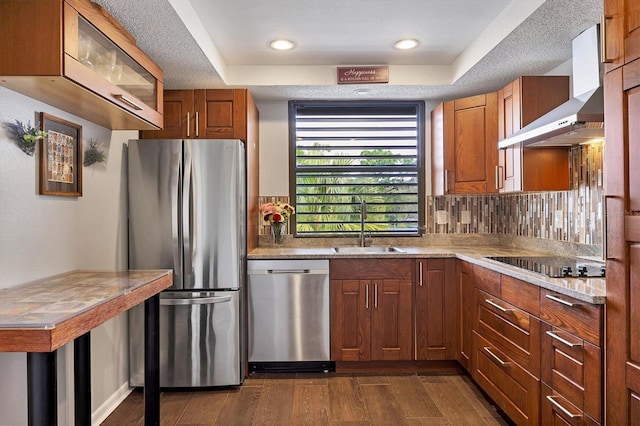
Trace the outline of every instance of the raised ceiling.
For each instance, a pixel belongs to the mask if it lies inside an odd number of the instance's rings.
[[[603,8],[601,0],[235,0],[95,0],[103,6],[137,39],[138,45],[163,68],[165,89],[248,87],[257,100],[322,99],[412,99],[441,100],[495,90],[520,75],[545,74],[571,58],[571,38],[599,21]],[[376,85],[336,85],[336,67],[347,65],[389,65],[389,83]],[[275,52],[268,47],[271,40],[284,37],[296,41],[296,49],[286,52]],[[419,39],[419,48],[409,51],[398,51],[392,48],[395,41],[407,37]],[[354,90],[365,87],[370,90],[366,96],[355,95]]]

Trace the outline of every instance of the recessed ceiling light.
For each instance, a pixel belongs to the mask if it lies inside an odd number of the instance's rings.
[[[277,39],[270,42],[270,47],[276,50],[284,51],[293,49],[295,47],[295,43],[289,40],[283,39]]]
[[[401,39],[403,40],[398,40],[394,45],[395,48],[401,50],[407,50],[415,48],[419,45],[418,41],[414,39]]]
[[[354,93],[358,95],[366,95],[370,93],[370,90],[368,89],[364,89],[358,89],[354,90]]]

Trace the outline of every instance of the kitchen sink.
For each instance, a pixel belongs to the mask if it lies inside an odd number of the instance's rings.
[[[366,247],[354,246],[335,246],[330,248],[336,253],[343,254],[373,254],[396,253],[406,253],[405,251],[399,248],[390,246],[370,246]]]

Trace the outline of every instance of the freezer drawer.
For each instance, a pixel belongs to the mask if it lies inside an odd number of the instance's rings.
[[[327,260],[248,260],[249,333],[249,362],[277,362],[326,361],[330,360],[329,333],[329,265]]]
[[[246,357],[241,356],[240,329],[240,305],[241,291],[218,291],[214,292],[162,292],[160,302],[160,387],[198,387],[240,385],[244,378]],[[130,351],[130,386],[144,386],[144,307],[140,305],[129,311]]]

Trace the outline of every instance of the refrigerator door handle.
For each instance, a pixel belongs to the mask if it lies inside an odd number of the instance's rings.
[[[182,238],[180,230],[180,218],[179,207],[181,198],[180,189],[180,177],[182,173],[181,166],[181,157],[177,155],[173,157],[170,179],[171,214],[171,235],[174,242],[180,242]],[[172,251],[173,257],[173,263],[178,270],[182,271],[182,257],[180,245],[179,243],[174,243]]]
[[[192,171],[193,173],[192,158],[193,153],[188,148],[187,141],[183,141],[184,146],[183,153],[183,180],[182,203],[182,222],[184,263],[183,269],[184,271],[184,279],[183,288],[187,288],[192,286],[193,274],[193,261],[192,232],[191,225],[193,209],[192,200]]]
[[[160,305],[189,305],[212,304],[229,302],[232,300],[232,296],[212,296],[214,297],[191,298],[177,298],[179,299],[161,298],[160,301]]]

